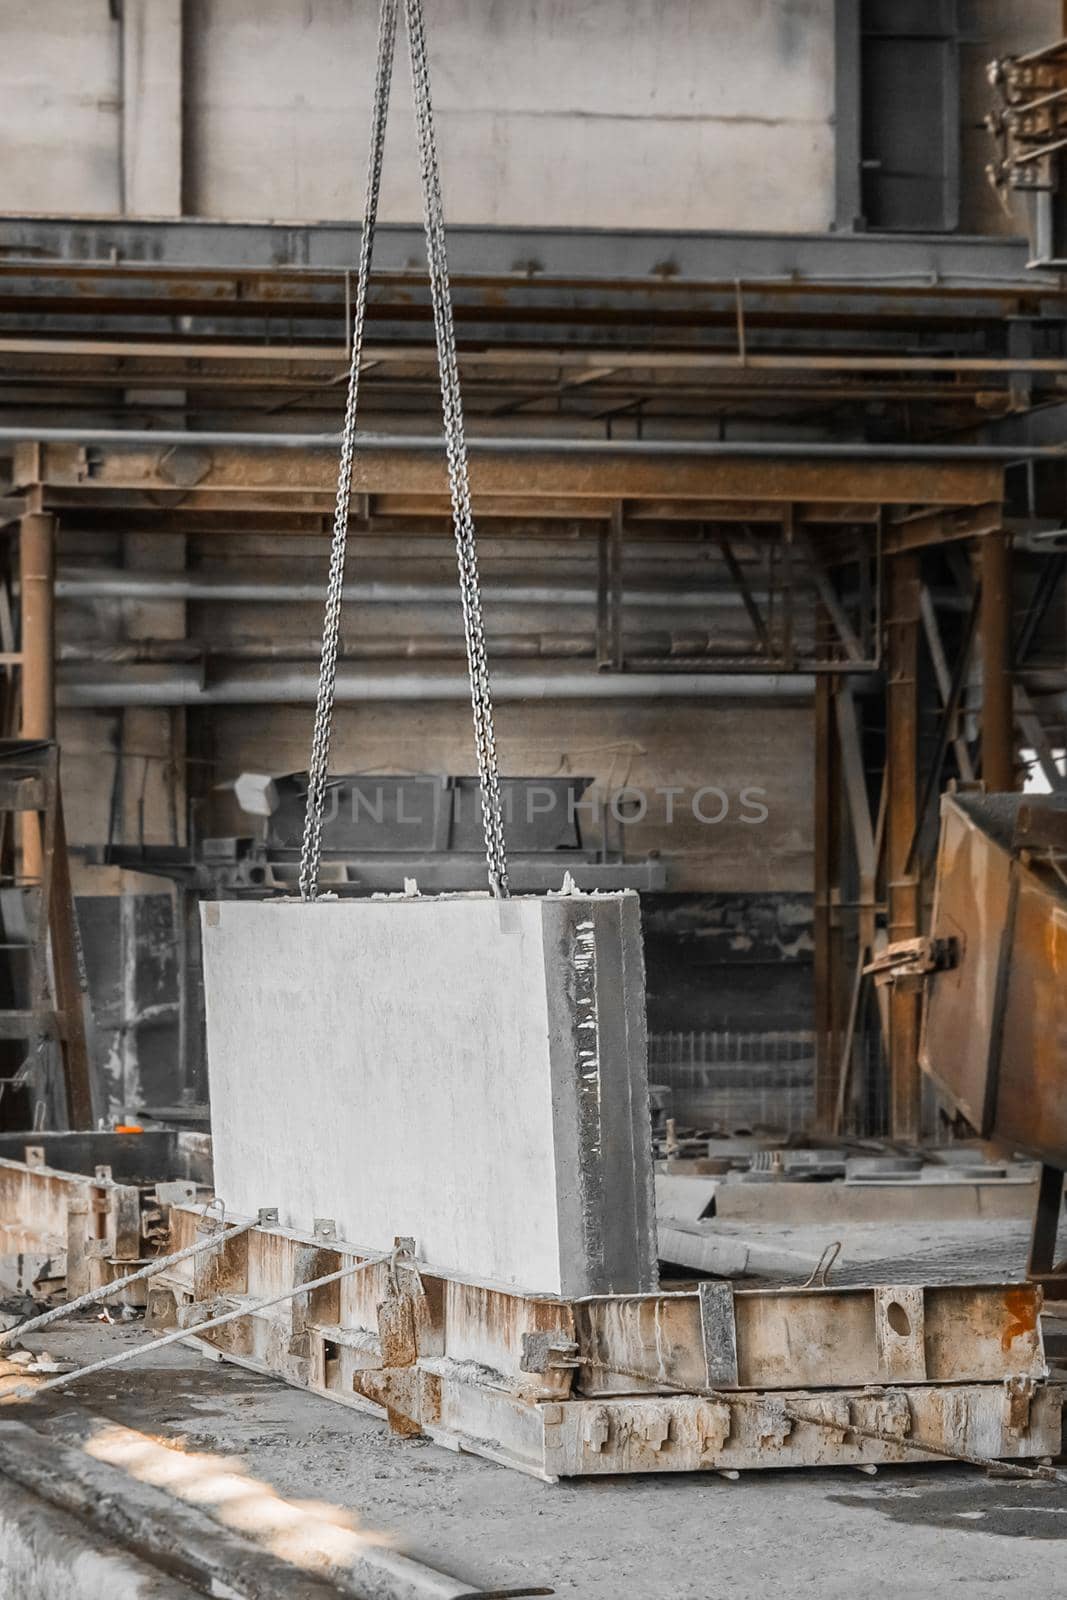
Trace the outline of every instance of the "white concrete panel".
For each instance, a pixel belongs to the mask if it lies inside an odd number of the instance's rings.
[[[204,958],[216,1188],[231,1210],[244,1215],[278,1204],[283,1224],[310,1231],[316,1218],[330,1217],[343,1238],[369,1249],[390,1248],[395,1235],[413,1235],[425,1263],[487,1284],[536,1292],[571,1294],[647,1288],[656,1277],[640,932],[636,896],[521,898],[501,905],[484,896],[352,901],[219,903],[203,907]]]

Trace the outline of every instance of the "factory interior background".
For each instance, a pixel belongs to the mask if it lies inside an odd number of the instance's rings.
[[[112,1307],[28,1340],[42,1380],[221,1315],[218,1368],[180,1340],[111,1387],[69,1389],[112,1433],[27,1414],[49,1439],[199,1509],[159,1594],[352,1594],[799,1595],[1054,1592],[1066,1286],[1056,1247],[1067,1148],[1067,18],[1058,0],[437,0],[424,6],[428,81],[408,72],[423,5],[401,0],[370,275],[365,274],[367,147],[382,80],[379,6],[351,0],[0,0],[0,991],[0,1310],[10,1330],[83,1291]],[[350,1071],[343,995],[370,989],[389,941],[282,957],[263,932],[238,959],[222,937],[238,915],[308,894],[306,828],[342,432],[353,370],[360,406],[347,483],[329,755],[313,894],[377,915],[375,896],[472,896],[499,889],[486,819],[497,775],[511,896],[543,906],[548,1008],[585,1005],[581,962],[555,996],[551,918],[573,888],[603,949],[592,1013],[602,1128],[582,1100],[555,1147],[560,1281],[466,1262],[458,1200],[455,1261],[423,1253],[419,1216],[361,1234],[344,1207],[231,1188],[215,1222],[266,1206],[293,1256],[191,1268],[123,1297],[118,1278],[201,1239],[223,1159],[247,1114],[267,1171],[331,1163],[379,1114],[382,1161],[446,1191],[417,1076],[395,1105],[389,1053],[421,1050],[383,1022],[382,1073]],[[13,1597],[148,1593],[169,1511],[131,1500],[137,1538],[95,1525],[86,1506],[123,1492],[102,1477],[64,1507],[31,1483],[30,1445],[0,1425],[0,1570]],[[395,953],[369,1018],[428,1016],[435,1083],[484,1047],[523,1108],[534,1077],[470,1007],[436,1012],[437,952]],[[457,1110],[456,1161],[485,1175],[490,1212],[510,1185],[537,1212],[529,1129],[562,1112],[557,1078],[548,1110]],[[471,619],[456,572],[462,529],[444,459],[458,439],[468,456],[498,774],[472,736]],[[425,80],[431,83],[461,419],[442,420],[441,309],[426,233]],[[255,1321],[253,1298],[347,1266],[340,1240],[393,1253],[379,1306],[358,1278]],[[234,1522],[180,1484],[198,1454],[260,1496],[262,1521]],[[654,1295],[665,1325],[596,1323],[595,1297]],[[42,1552],[61,1537],[106,1566],[72,1590]],[[777,1311],[740,1297],[834,1288],[849,1304]],[[568,1290],[564,1212],[573,1184],[583,1193],[581,1270]],[[247,1068],[219,1074],[253,990],[260,1008]],[[609,1121],[609,1063],[625,1062],[637,1120]],[[619,892],[635,891],[640,924],[602,932]],[[725,1291],[733,1358],[709,1353]],[[215,1526],[256,1547],[249,1559],[213,1543]],[[73,1526],[44,1534],[36,1495]],[[847,1395],[890,1394],[874,1421]],[[982,1476],[993,1459],[1021,1463],[1016,1480]],[[21,1376],[0,1354],[0,1401]]]

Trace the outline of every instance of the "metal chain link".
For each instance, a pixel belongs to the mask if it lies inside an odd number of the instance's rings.
[[[412,83],[424,200],[427,249],[439,367],[445,437],[481,799],[483,828],[490,888],[497,898],[508,898],[509,890],[490,679],[488,670],[458,366],[446,250],[443,206],[430,92],[429,70],[421,0],[405,0]]]
[[[342,441],[322,641],[299,881],[301,895],[306,901],[317,897],[324,805],[329,764],[352,477],[367,296],[380,192],[385,133],[395,47],[398,0],[381,0],[377,59],[363,224],[361,234],[357,290],[353,314],[350,372]]]
[[[490,680],[487,659],[455,337],[445,242],[444,215],[430,93],[429,72],[421,0],[404,0],[424,202],[428,264],[440,377],[442,410],[470,688],[489,885],[494,897],[508,898],[509,887]],[[309,782],[308,801],[300,876],[301,896],[315,898],[321,854],[321,838],[333,708],[362,334],[381,172],[381,156],[394,48],[398,0],[382,0],[370,163],[353,336],[353,355],[344,431]]]
[[[445,242],[445,219],[430,91],[430,76],[421,0],[404,0],[411,59],[411,76],[426,222],[426,240],[442,396],[446,448],[464,627],[480,791],[482,795],[482,823],[491,891],[503,900],[509,896],[506,850],[493,709],[478,572],[478,557],[470,495],[470,485],[456,343]]]

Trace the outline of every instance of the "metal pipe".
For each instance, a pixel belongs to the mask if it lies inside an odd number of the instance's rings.
[[[157,572],[128,569],[66,568],[56,577],[55,592],[58,598],[227,601],[322,604],[325,588],[323,580],[304,581],[259,579],[214,572]],[[344,585],[345,603],[376,604],[458,604],[458,591],[454,581],[426,582],[365,580]],[[573,586],[482,582],[481,591],[484,602],[503,605],[594,606],[597,597],[592,574],[588,585]],[[626,605],[654,609],[705,609],[711,607],[732,608],[742,603],[735,589],[629,589],[622,596]]]
[[[1017,461],[1043,459],[1062,460],[1067,456],[1067,444],[1054,446],[930,443],[916,445],[854,441],[724,440],[589,439],[497,436],[467,438],[471,454],[550,453],[554,455],[744,457],[767,459],[955,460]],[[93,446],[180,447],[190,449],[203,447],[338,452],[341,443],[339,434],[202,430],[75,428],[22,426],[0,426],[0,445],[28,442]],[[444,439],[438,435],[381,435],[362,433],[357,436],[356,449],[403,452],[424,451],[444,455]]]
[[[492,673],[494,698],[502,703],[569,700],[709,700],[718,699],[809,700],[814,688],[812,675],[697,673],[610,673],[580,672],[547,664],[535,672],[519,666],[499,665]],[[59,704],[65,707],[121,707],[141,705],[306,704],[316,700],[318,671],[297,666],[287,671],[247,668],[218,674],[205,681],[195,665],[157,671],[147,668],[106,676],[62,677],[58,686]],[[390,665],[338,671],[335,696],[339,703],[412,702],[469,702],[469,682],[466,672],[402,672]]]
[[[989,792],[1011,791],[1015,786],[1014,723],[1011,666],[1012,578],[1009,535],[1000,532],[988,535],[980,541],[980,563],[981,585],[979,630],[982,664],[982,776]]]
[[[60,642],[57,655],[60,663],[105,665],[196,662],[204,660],[277,661],[319,661],[322,641],[310,636],[280,640],[243,637],[231,640],[203,638]],[[439,633],[407,636],[361,635],[339,642],[339,659],[389,661],[466,659],[463,636]],[[487,635],[489,655],[494,661],[529,659],[592,659],[596,653],[595,634],[530,632]],[[721,634],[714,637],[704,629],[687,632],[650,632],[624,636],[624,656],[661,658],[730,655],[736,663],[751,641],[738,639],[729,651]]]

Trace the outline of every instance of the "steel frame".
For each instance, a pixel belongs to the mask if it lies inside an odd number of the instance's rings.
[[[824,293],[836,294],[840,284],[859,281],[892,289],[911,278],[915,286],[942,284],[971,287],[981,292],[1021,289],[1026,283],[1026,241],[1008,236],[807,233],[464,226],[449,226],[449,260],[453,279],[531,287],[544,282],[554,289],[581,279],[604,289],[617,283],[667,289],[675,282],[702,284],[750,279],[819,286]],[[249,270],[271,274],[320,270],[342,275],[359,259],[359,222],[278,223],[230,222],[199,218],[58,217],[11,215],[0,217],[0,242],[5,258],[20,269],[66,266],[76,273],[120,267],[131,274]],[[425,273],[425,243],[421,224],[381,224],[377,228],[376,263],[382,272],[417,278]],[[1053,280],[1035,279],[1027,286],[1036,292],[1055,286]]]
[[[888,943],[905,944],[921,935],[926,922],[936,834],[936,804],[952,760],[957,778],[1000,792],[1013,790],[1016,779],[1016,725],[1042,750],[1044,734],[1023,689],[1012,680],[1010,539],[989,507],[969,546],[955,546],[962,623],[951,666],[927,577],[937,542],[897,541],[887,565],[885,722],[877,729],[878,705],[853,699],[849,686],[822,675],[816,689],[816,939],[817,1121],[823,1132],[884,1131],[908,1144],[924,1135],[919,1046],[922,996],[917,985],[869,985],[870,969]],[[881,1041],[874,1073],[884,1079],[887,1093],[884,1109],[857,1108],[860,1072],[873,1070],[869,1052],[872,1039]],[[977,656],[982,666],[982,689],[969,739],[963,715],[963,696]],[[919,738],[920,725],[932,711],[937,729],[932,743]]]
[[[913,860],[920,778],[915,743],[919,705],[916,669],[922,621],[919,564],[925,551],[994,539],[1002,525],[1003,467],[985,459],[755,458],[726,450],[703,456],[665,450],[645,455],[561,454],[547,440],[543,450],[500,448],[473,461],[475,508],[489,537],[507,541],[545,534],[598,541],[600,582],[596,647],[600,668],[624,672],[628,665],[620,604],[625,540],[714,542],[726,580],[737,584],[751,631],[751,653],[684,661],[688,670],[820,671],[817,697],[829,710],[829,745],[818,735],[820,771],[816,788],[816,1011],[820,1050],[819,1125],[841,1129],[858,1086],[851,1076],[855,1044],[871,1030],[860,970],[884,939],[886,914],[895,938],[919,929],[922,873]],[[73,531],[128,525],[142,531],[179,529],[219,537],[251,524],[261,533],[326,532],[333,513],[335,463],[330,447],[279,454],[250,447],[43,443],[17,446],[14,479],[28,518],[54,518]],[[354,535],[451,534],[444,465],[434,454],[415,444],[411,449],[363,450],[356,462]],[[917,1001],[879,995],[878,1027],[888,1041],[893,1133],[914,1138],[918,1132]],[[845,681],[854,673],[880,667],[883,632],[888,642],[888,749],[895,751],[877,820],[867,800],[862,722]],[[767,548],[777,551],[778,611],[770,660],[763,655],[769,619],[754,598],[750,563]],[[858,614],[842,606],[841,574],[858,553],[871,574]],[[812,619],[799,634],[794,587],[806,583]],[[831,791],[843,782],[842,801],[830,804]]]
[[[412,1241],[398,1241],[395,1257],[268,1312],[248,1312],[199,1341],[196,1325],[297,1283],[351,1268],[371,1254],[335,1237],[332,1223],[322,1218],[311,1235],[265,1224],[160,1276],[149,1296],[149,1319],[156,1327],[182,1326],[205,1350],[335,1400],[385,1415],[398,1433],[417,1433],[542,1477],[695,1470],[723,1472],[780,1466],[871,1465],[969,1453],[1019,1460],[1057,1452],[1063,1393],[1046,1383],[1039,1315],[1040,1291],[1030,1285],[751,1290],[716,1281],[677,1291],[570,1302],[491,1291],[415,1263]],[[195,1243],[199,1218],[187,1207],[172,1212],[173,1247]]]
[[[0,1236],[5,1256],[46,1257],[54,1264],[50,1276],[64,1279],[68,1299],[109,1285],[155,1255],[166,1238],[171,1207],[195,1198],[199,1187],[194,1179],[178,1178],[136,1183],[115,1181],[109,1163],[99,1163],[92,1174],[64,1170],[47,1165],[45,1146],[33,1144],[30,1135],[21,1160],[0,1156]],[[144,1307],[148,1289],[143,1281],[119,1292],[123,1303]],[[115,1135],[102,1135],[99,1140],[103,1154]]]
[[[878,400],[900,408],[901,429],[945,436],[1031,404],[1056,399],[1067,353],[1054,333],[1065,291],[1057,279],[1028,274],[1023,241],[838,233],[810,236],[455,228],[448,232],[466,406],[482,428],[566,425],[606,437],[688,427],[713,438],[721,422],[751,416],[809,420],[815,407],[835,429],[835,407]],[[90,219],[0,218],[0,412],[22,419],[127,407],[131,386],[170,390],[148,404],[154,417],[175,413],[181,423],[207,413],[334,415],[347,361],[347,323],[360,230],[345,224],[286,226]],[[421,230],[382,227],[368,309],[370,340],[364,371],[366,408],[401,418],[434,405],[436,383]]]
[[[840,1128],[852,1113],[855,1043],[873,1028],[894,1036],[894,1132],[915,1133],[918,1093],[909,1002],[869,997],[861,968],[886,938],[885,921],[919,928],[924,863],[915,864],[917,833],[944,772],[942,756],[920,772],[916,728],[928,691],[905,670],[926,637],[957,770],[1005,780],[1011,761],[1011,692],[1004,721],[1006,576],[1001,462],[794,459],[756,460],[742,456],[574,457],[550,438],[702,438],[748,414],[839,427],[833,406],[907,398],[909,437],[943,437],[1059,392],[1067,351],[1054,331],[1066,291],[1057,278],[1027,274],[1025,241],[837,233],[814,237],[457,229],[449,231],[465,395],[495,453],[475,456],[471,471],[482,536],[500,540],[589,539],[600,555],[595,660],[604,672],[648,667],[649,656],[631,657],[620,597],[631,546],[712,543],[741,602],[750,633],[717,659],[673,647],[662,671],[819,671],[816,820],[816,986],[821,1126]],[[186,418],[235,415],[335,413],[360,229],[347,224],[302,226],[0,218],[0,411],[58,419],[139,385],[183,391]],[[236,533],[327,534],[335,495],[332,446],[284,454],[162,441],[155,446],[31,444],[15,446],[16,509],[59,520],[70,534],[148,529],[222,540]],[[409,427],[437,381],[427,341],[429,306],[419,229],[383,227],[371,295],[365,391],[377,414]],[[921,584],[903,584],[904,567],[968,540],[979,542],[989,576],[977,631],[984,656],[1001,664],[983,726],[982,762],[965,747],[960,689]],[[442,462],[412,446],[411,451],[359,453],[352,534],[359,540],[451,533]],[[843,686],[861,670],[874,682],[888,659],[890,783],[881,783],[877,701]],[[514,430],[546,435],[540,452],[507,448]],[[775,553],[774,581],[765,595],[756,578],[768,550]],[[867,555],[854,582],[844,562]]]

